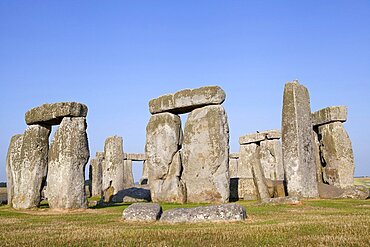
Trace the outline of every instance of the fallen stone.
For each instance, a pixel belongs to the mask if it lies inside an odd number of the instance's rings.
[[[293,196],[288,196],[286,197],[270,198],[266,198],[262,200],[262,204],[283,205],[285,204],[292,205],[296,205],[301,204],[299,197]]]
[[[123,182],[124,188],[130,188],[134,186],[134,181],[132,169],[132,160],[124,160],[124,165]]]
[[[89,157],[89,152],[87,135],[86,130],[87,126],[85,117],[64,117],[54,136],[53,140],[50,147],[49,154],[47,195],[50,208],[59,209],[72,209],[85,208],[87,207],[87,203],[85,191],[85,165],[87,164]]]
[[[19,181],[20,179],[21,178],[17,177],[21,175],[20,171],[14,170],[16,167],[20,169],[21,159],[21,152],[23,140],[23,135],[21,134],[17,134],[12,137],[10,142],[6,159],[6,164],[7,186],[7,199],[8,205],[12,207],[12,203],[14,192],[14,182],[13,180]]]
[[[28,125],[35,124],[41,124],[56,125],[60,124],[64,117],[86,117],[88,110],[87,106],[83,104],[75,102],[59,102],[61,103],[46,104],[33,108],[25,113],[25,120]]]
[[[92,194],[92,196],[102,196],[102,180],[103,174],[102,169],[102,165],[104,158],[104,153],[102,152],[96,152],[96,154],[95,158],[91,160],[90,165],[92,170],[91,171]]]
[[[127,207],[123,212],[123,219],[126,221],[130,221],[149,222],[153,222],[160,219],[162,213],[162,209],[160,205],[155,203],[135,203]]]
[[[229,128],[226,113],[223,106],[207,106],[194,110],[189,114],[184,131],[183,156],[182,154],[183,168],[182,179],[186,185],[187,199],[188,202],[215,202],[224,203],[229,201],[229,196],[230,190],[229,185],[230,181],[229,172]]]
[[[39,125],[29,125],[23,135],[20,159],[13,163],[12,169],[13,179],[13,193],[12,206],[17,209],[25,209],[39,206],[41,199],[41,190],[45,181],[48,163],[48,151],[49,147],[48,140],[51,128]]]
[[[124,180],[123,176],[124,172],[124,160],[123,145],[123,141],[122,137],[116,136],[112,136],[105,139],[104,152],[104,159],[102,165],[103,178],[102,181],[102,189],[105,203],[111,200],[112,196],[116,194],[120,191],[124,189]]]
[[[334,185],[338,187],[345,188],[353,186],[354,182],[354,170],[355,168],[353,151],[351,141],[348,135],[341,122],[335,122],[333,123],[326,124],[318,127],[318,132],[320,137],[320,148],[321,158],[325,166],[322,170],[323,170],[323,181],[329,184]]]
[[[152,116],[150,119],[146,129],[146,148],[145,146],[147,160],[145,161],[148,171],[150,189],[153,202],[171,202],[184,203],[186,200],[186,192],[184,184],[180,179],[182,169],[180,152],[179,152],[182,142],[182,137],[181,120],[179,116],[171,113],[160,113]]]
[[[151,197],[150,190],[148,189],[142,188],[133,187],[119,191],[116,195],[115,194],[112,198],[112,202],[116,203],[127,202],[149,202],[151,201]]]
[[[235,204],[221,204],[223,205],[205,206],[198,207],[192,208],[180,208],[172,209],[164,211],[160,220],[164,222],[173,223],[185,223],[210,222],[233,221],[241,221],[246,219],[246,210],[243,206]]]
[[[318,197],[318,193],[316,173],[316,167],[314,159],[312,137],[312,126],[309,94],[307,88],[295,81],[285,84],[284,93],[282,117],[282,145],[283,161],[287,185],[288,195],[309,198]]]
[[[328,107],[312,113],[312,122],[313,126],[317,126],[334,122],[345,122],[347,119],[347,107],[345,106],[331,106],[333,107]]]
[[[139,153],[124,153],[124,158],[125,160],[140,161],[145,161],[146,159],[146,158],[145,154]]]
[[[226,98],[226,94],[220,87],[216,86],[208,86],[195,89],[187,89],[179,91],[174,94],[170,94],[161,96],[159,98],[153,99],[149,102],[149,109],[151,114],[155,114],[163,112],[170,112],[176,114],[188,113],[195,109],[208,105],[215,105],[222,104]]]
[[[333,199],[348,198],[365,200],[365,199],[369,198],[370,194],[368,189],[364,186],[356,185],[351,187],[345,188],[340,188],[333,185],[326,184],[322,183],[319,183],[318,186],[320,197],[322,199]]]

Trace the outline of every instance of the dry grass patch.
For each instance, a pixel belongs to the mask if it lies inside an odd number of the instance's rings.
[[[254,202],[237,202],[247,207],[248,218],[245,222],[223,223],[184,224],[146,223],[126,223],[121,218],[122,212],[129,204],[120,204],[110,207],[91,209],[83,211],[75,211],[61,212],[43,208],[37,210],[17,211],[4,206],[0,207],[0,241],[3,246],[203,246],[259,246],[263,245],[278,246],[370,246],[370,209],[369,211],[370,201],[346,200],[309,200],[300,205],[289,205],[271,206],[259,205]],[[165,210],[181,206],[174,204],[162,204]],[[188,207],[193,207],[198,205],[189,203]]]

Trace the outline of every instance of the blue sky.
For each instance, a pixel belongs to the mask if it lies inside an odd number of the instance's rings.
[[[259,130],[280,128],[283,87],[286,82],[295,79],[308,87],[311,97],[311,107],[313,111],[332,105],[348,105],[349,117],[345,126],[353,142],[356,166],[355,175],[370,175],[370,156],[369,151],[370,127],[370,2],[366,0],[346,1],[188,1],[19,1],[1,0],[0,8],[0,180],[5,181],[5,162],[7,149],[12,135],[23,132],[26,127],[23,114],[29,109],[44,103],[64,101],[78,101],[88,105],[88,132],[91,156],[103,148],[105,137],[117,134],[124,137],[125,152],[144,152],[145,128],[149,118],[148,101],[152,98],[186,88],[192,88],[208,85],[220,85],[226,92],[227,98],[224,104],[229,117],[231,151],[238,151],[238,136]],[[138,165],[134,170],[136,181],[141,172]]]

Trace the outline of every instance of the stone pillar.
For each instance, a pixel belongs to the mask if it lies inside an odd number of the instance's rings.
[[[282,147],[280,142],[279,139],[272,139],[270,140],[265,140],[260,142],[260,160],[263,171],[264,174],[267,179],[284,181],[284,171],[282,157]]]
[[[354,186],[354,156],[351,141],[342,123],[347,120],[347,108],[344,106],[334,106],[322,109],[312,114],[312,121],[317,139],[317,149],[319,149],[320,165],[319,163],[322,173],[322,181],[330,185],[333,185],[340,188],[348,188]]]
[[[132,169],[132,160],[131,160],[127,159],[129,160],[124,160],[124,164],[123,181],[124,187],[125,189],[129,188],[134,187],[134,181]]]
[[[124,162],[123,141],[122,137],[117,136],[113,136],[107,138],[105,142],[104,151],[104,159],[102,165],[103,178],[102,183],[102,190],[104,195],[104,199],[107,203],[111,200],[112,196],[117,194],[120,191],[124,189],[124,181],[123,177],[124,171]]]
[[[86,208],[87,204],[84,184],[85,180],[85,167],[89,158],[89,150],[86,130],[87,126],[85,117],[64,117],[59,127],[55,133],[54,138],[49,151],[49,159],[48,180],[47,191],[49,204],[50,208],[61,209],[71,209]]]
[[[23,135],[22,145],[21,149],[20,162],[15,162],[12,167],[13,175],[13,193],[12,207],[19,209],[25,209],[39,206],[42,187],[46,177],[48,157],[48,140],[50,132],[50,127],[35,124],[27,127]]]
[[[283,160],[288,193],[289,196],[299,196],[308,198],[313,197],[318,197],[318,189],[316,177],[316,167],[314,159],[312,137],[312,128],[310,102],[309,93],[306,87],[298,83],[298,81],[294,81],[286,84],[284,90],[282,118],[282,144]]]
[[[188,202],[217,202],[221,203],[228,202],[230,190],[229,185],[230,181],[229,172],[229,130],[226,113],[223,107],[219,105],[212,105],[193,110],[189,115],[185,127],[183,151],[183,163],[184,169],[182,177],[186,185]]]
[[[145,148],[146,154],[146,161],[144,167],[147,166],[152,202],[171,202],[184,203],[186,200],[186,194],[185,187],[180,179],[182,170],[180,150],[182,143],[182,137],[181,120],[179,116],[171,113],[161,113],[152,115],[146,129],[146,144]]]
[[[96,152],[96,157],[93,159],[92,159],[90,163],[91,167],[91,176],[92,192],[92,196],[102,196],[102,176],[103,178],[102,169],[102,165],[104,158],[104,153],[102,152]]]
[[[6,165],[7,185],[7,195],[8,205],[12,207],[12,204],[14,192],[14,182],[13,180],[17,181],[21,180],[19,176],[21,175],[20,169],[21,159],[21,152],[23,140],[23,135],[19,134],[12,136],[8,150],[6,161]]]

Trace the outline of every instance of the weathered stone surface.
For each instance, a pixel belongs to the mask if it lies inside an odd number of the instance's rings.
[[[358,185],[350,187],[345,188],[341,188],[336,186],[322,183],[319,183],[318,186],[320,197],[320,198],[325,199],[334,199],[345,198],[360,199],[364,200],[370,197],[369,189],[368,189],[364,186],[358,186]]]
[[[51,125],[59,125],[64,117],[86,117],[88,110],[87,106],[83,104],[75,102],[59,102],[61,103],[46,104],[33,108],[25,113],[25,120],[28,125],[39,123]]]
[[[162,209],[160,205],[155,203],[135,203],[127,207],[123,212],[123,219],[126,221],[130,221],[149,222],[153,222],[160,219],[162,213]]]
[[[103,176],[102,185],[103,197],[104,195],[104,201],[109,202],[112,196],[116,194],[120,191],[124,189],[124,181],[123,177],[124,171],[124,160],[123,145],[123,141],[122,137],[116,136],[112,136],[105,139],[104,154],[104,159],[102,165]]]
[[[102,196],[102,180],[103,178],[102,165],[104,158],[104,153],[102,152],[96,152],[96,155],[94,159],[92,159],[90,163],[91,167],[91,172],[92,192],[92,196]]]
[[[132,169],[132,160],[124,160],[124,166],[123,181],[124,187],[125,189],[130,188],[134,186],[134,181]]]
[[[320,138],[320,148],[322,161],[325,166],[323,169],[323,178],[324,182],[343,188],[349,187],[353,186],[354,182],[354,159],[351,141],[348,135],[341,122],[335,122],[333,123],[327,124],[319,126],[318,130]]]
[[[19,209],[23,209],[37,207],[40,202],[40,192],[43,186],[45,179],[47,170],[48,150],[49,149],[48,140],[50,132],[50,127],[46,127],[39,125],[29,125],[23,135],[20,160],[15,162],[12,167],[13,181],[13,194],[12,207]]]
[[[318,183],[322,183],[323,181],[322,171],[322,167],[320,153],[320,143],[318,139],[318,135],[314,129],[312,132],[313,147],[313,151],[316,168],[316,175]]]
[[[284,204],[292,205],[296,205],[301,203],[299,199],[299,197],[293,196],[289,196],[285,197],[271,198],[266,198],[262,200],[262,203],[265,204],[279,205]]]
[[[251,133],[244,136],[241,136],[239,139],[239,144],[242,145],[248,144],[251,143],[257,143],[265,140],[269,140],[280,139],[281,137],[281,131],[276,129],[272,129],[274,130],[269,130],[255,133]]]
[[[146,148],[145,146],[147,160],[145,161],[148,171],[149,180],[152,202],[174,202],[183,203],[186,199],[186,194],[185,187],[180,179],[182,169],[181,160],[181,156],[179,152],[182,142],[182,137],[181,120],[179,116],[171,113],[162,113],[153,115],[150,119],[146,129]]]
[[[229,172],[230,178],[233,178],[238,177],[237,171],[238,173],[238,167],[239,159],[229,159]]]
[[[257,200],[258,198],[258,194],[256,186],[253,178],[239,178],[238,181],[238,195],[239,199],[248,200]]]
[[[48,177],[47,195],[50,208],[65,209],[86,208],[87,204],[85,192],[85,165],[87,164],[89,157],[89,152],[87,135],[86,130],[87,126],[85,117],[64,117],[59,127],[55,133],[54,138],[51,144],[49,152]]]
[[[132,188],[125,189],[120,191],[115,195],[112,198],[112,202],[116,203],[125,202],[147,202],[151,201],[150,189],[144,188],[130,187]]]
[[[239,166],[239,171],[238,173],[240,178],[248,178],[254,180],[255,190],[253,190],[253,185],[251,184],[251,180],[247,180],[250,184],[245,184],[244,188],[250,193],[255,191],[256,192],[255,196],[254,194],[248,195],[246,191],[240,191],[239,195],[243,195],[243,197],[249,198],[253,198],[256,196],[259,198],[270,198],[267,185],[265,179],[262,169],[260,161],[260,157],[259,146],[255,143],[248,143],[250,144],[240,146],[240,155],[241,163]]]
[[[310,103],[309,94],[307,88],[299,84],[297,80],[286,84],[284,89],[284,93],[282,117],[282,139],[283,161],[288,191],[288,195],[293,196],[297,196],[309,198],[318,196],[317,182],[316,177],[316,167],[314,159],[312,139],[312,127]]]
[[[266,140],[261,142],[260,145],[260,160],[263,171],[264,177],[273,180],[284,180],[284,172],[282,156],[282,151],[281,142],[277,139],[273,139],[275,140]]]
[[[220,87],[216,86],[208,86],[195,89],[187,89],[179,91],[174,94],[170,94],[161,96],[159,98],[153,99],[149,102],[149,107],[150,113],[154,114],[164,112],[169,112],[177,114],[185,113],[190,112],[195,109],[208,105],[213,105],[222,104],[226,98],[226,94]]]
[[[192,208],[179,208],[167,210],[162,214],[161,221],[165,222],[174,223],[180,223],[187,222],[191,223],[200,222],[209,222],[232,221],[240,221],[245,220],[246,216],[246,210],[243,206],[235,204],[221,204],[223,205],[204,206]]]
[[[238,153],[230,153],[229,155],[229,159],[239,159],[240,154]]]
[[[14,184],[13,180],[14,178],[17,182],[21,179],[19,177],[21,174],[20,170],[14,170],[18,168],[20,168],[21,160],[21,151],[23,140],[23,135],[21,134],[17,134],[12,137],[10,142],[6,159],[6,164],[7,186],[7,201],[9,206],[12,206],[12,202],[14,193]]]
[[[275,198],[280,197],[284,197],[286,196],[284,182],[283,180],[276,180],[266,179],[266,183],[268,188],[269,194],[270,196]]]
[[[142,176],[139,181],[139,184],[142,185],[148,184],[149,175],[148,175],[149,173],[147,163],[149,163],[145,160],[143,163],[142,174]]]
[[[239,139],[239,143],[240,145],[244,145],[252,143],[257,143],[262,141],[266,139],[266,135],[262,133],[256,132],[258,133],[251,133],[240,137]]]
[[[331,106],[333,107],[328,107],[312,113],[312,122],[313,126],[316,126],[325,124],[333,122],[345,122],[347,119],[347,107],[345,106]]]
[[[140,161],[145,161],[146,159],[146,158],[145,154],[139,153],[124,153],[124,158],[125,160]]]
[[[189,115],[185,127],[183,150],[183,169],[182,179],[186,185],[187,197],[187,202],[228,202],[230,190],[229,187],[229,140],[229,130],[226,113],[222,106],[207,106],[194,110]]]

